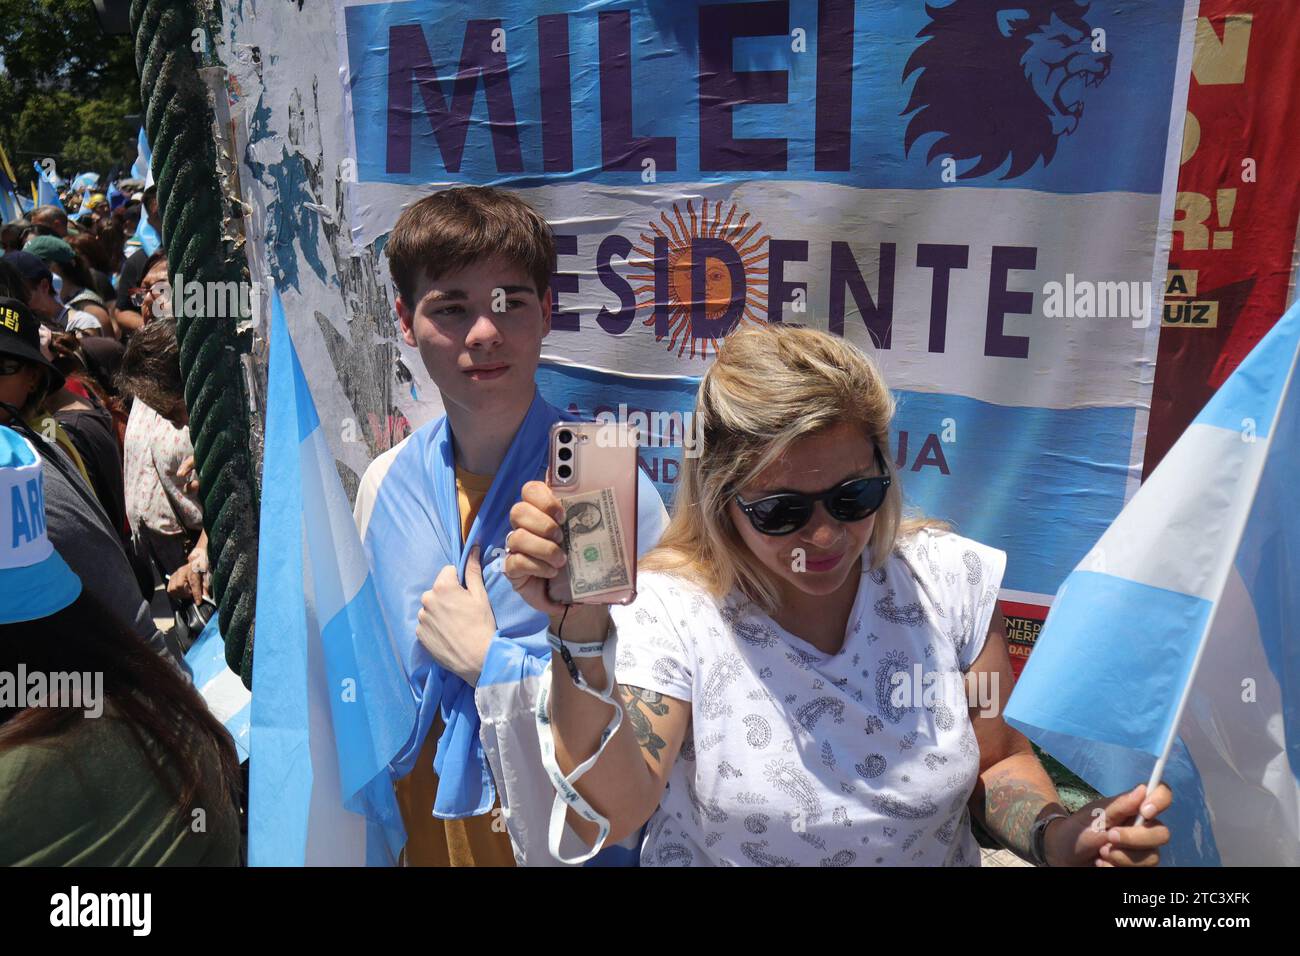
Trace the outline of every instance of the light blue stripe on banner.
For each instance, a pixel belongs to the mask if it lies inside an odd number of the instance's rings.
[[[1051,595],[1123,508],[1134,419],[1133,409],[1106,407],[1055,409],[1000,406],[960,396],[901,391],[891,437],[907,502],[929,515],[951,521],[958,532],[1009,552],[1004,588]],[[698,379],[643,379],[562,365],[542,364],[536,378],[544,398],[556,407],[588,418],[600,411],[618,413],[620,403],[630,412],[687,412],[693,410]],[[680,474],[682,447],[642,447],[639,458],[670,508]],[[943,442],[947,419],[954,423],[955,441]]]
[[[224,647],[219,630],[218,617],[214,614],[185,656],[185,662],[190,669],[192,682],[196,689],[200,689],[223,671],[229,669],[224,657]],[[220,654],[215,653],[220,650]]]
[[[228,667],[225,656],[224,641],[219,629],[218,615],[214,614],[186,655],[185,662],[190,669],[194,687],[207,699],[207,685],[222,677],[238,683],[239,679]],[[223,721],[223,725],[233,738],[241,763],[248,759],[248,739],[251,715],[251,703],[248,703]]]
[[[301,442],[305,425],[295,391],[293,347],[277,295],[272,300],[271,345],[268,378],[268,412],[262,480],[256,614],[258,638],[253,690],[250,774],[249,865],[302,865],[306,858],[309,813],[313,775],[308,732],[307,643],[301,489]]]
[[[1080,75],[1060,94],[1080,97],[1084,112],[1072,132],[1053,135],[1045,101],[1056,97],[1066,29],[1044,23],[1037,44],[998,33],[994,3],[930,4],[934,9],[956,6],[967,18],[929,43],[926,67],[903,77],[909,59],[924,42],[917,34],[931,22],[926,2],[793,0],[789,4],[757,3],[730,12],[726,3],[603,2],[582,4],[566,0],[480,0],[471,7],[432,0],[348,5],[343,13],[360,180],[411,184],[450,181],[523,187],[576,180],[643,187],[640,145],[626,171],[606,171],[602,149],[614,131],[601,128],[602,100],[618,94],[601,86],[602,18],[627,16],[627,23],[607,24],[605,67],[616,61],[627,70],[628,137],[661,138],[654,180],[659,183],[769,179],[837,183],[873,189],[989,187],[1073,194],[1116,191],[1156,194],[1161,184],[1184,0],[1094,0],[1084,13],[1083,40],[1102,30],[1110,73],[1097,86],[1084,86]],[[439,131],[450,142],[465,138],[449,160],[438,144],[421,92],[412,80],[409,107],[395,110],[395,120],[411,119],[409,170],[388,170],[390,27],[420,26],[425,43],[413,51],[432,65],[444,102],[471,90],[466,126],[444,121]],[[1003,182],[1011,160],[982,177],[945,186],[939,155],[927,164],[927,152],[946,135],[990,144],[995,156],[1016,150],[1035,163],[1026,174]],[[493,75],[494,118],[476,71],[459,67],[465,46],[489,56],[492,29],[499,25],[507,70]],[[542,132],[556,130],[557,114],[571,115],[571,130],[562,139],[572,151],[571,169],[545,171]],[[822,55],[819,15],[844,18],[821,28],[838,40],[852,29],[851,71]],[[819,142],[841,133],[849,137],[848,161],[829,172],[816,162]],[[544,115],[540,64],[558,62],[566,74],[553,105]],[[905,131],[920,108],[942,119],[904,154]],[[492,136],[517,133],[520,172],[500,163]],[[701,90],[700,72],[716,74],[729,67],[742,75],[728,93]],[[561,15],[565,48],[542,48],[544,15]],[[715,134],[726,121],[737,143],[703,151],[702,123]],[[786,144],[784,161],[758,161],[760,139]],[[842,122],[819,117],[819,96],[849,109]],[[933,93],[914,105],[910,100],[919,75],[928,70]],[[765,103],[752,86],[764,71],[779,85]],[[1033,91],[1024,77],[1047,75],[1051,63],[1052,87]],[[806,50],[791,42],[794,29],[803,29]],[[1068,59],[1088,60],[1093,53],[1075,49]],[[975,161],[961,160],[954,172],[966,172]],[[701,33],[717,52],[701,52]],[[984,99],[969,96],[971,88],[989,91]],[[719,98],[731,107],[710,115]],[[633,147],[619,144],[619,160]]]
[[[1032,737],[1027,728],[1051,727],[1056,731],[1158,755],[1167,741],[1173,716],[1209,618],[1211,601],[1091,571],[1074,571],[1061,588],[1039,638],[1007,706],[1006,720]],[[1107,619],[1119,607],[1130,614],[1122,630],[1097,628],[1093,622]],[[1090,687],[1090,694],[1063,697],[1055,689],[1065,685]]]
[[[1001,406],[961,396],[899,391],[892,438],[898,460],[903,432],[907,432],[907,451],[899,468],[906,502],[925,514],[952,522],[959,533],[1008,552],[1003,588],[1052,595],[1124,507],[1134,416],[1132,408],[1098,407],[1064,409]],[[946,419],[954,425],[955,441],[943,442]],[[941,454],[948,471],[931,463]]]
[[[1295,362],[1297,350],[1300,345],[1300,301],[1296,302],[1255,347],[1194,420],[1194,424],[1212,425],[1243,434],[1243,440],[1262,440],[1269,434],[1289,371]]]

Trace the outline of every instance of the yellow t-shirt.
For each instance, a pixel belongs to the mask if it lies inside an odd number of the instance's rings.
[[[407,834],[407,842],[403,855],[404,865],[412,866],[515,866],[514,854],[501,816],[498,812],[456,820],[445,820],[431,816],[439,780],[432,766],[437,744],[445,726],[439,713],[422,746],[414,770],[395,784],[395,791]],[[456,480],[462,537],[464,541],[494,477],[477,475],[456,467]],[[493,809],[499,809],[499,799]]]
[[[26,425],[34,431],[48,438],[52,438],[61,450],[68,456],[88,487],[93,488],[82,458],[66,432],[54,417],[45,411],[39,411],[29,418],[25,418]]]

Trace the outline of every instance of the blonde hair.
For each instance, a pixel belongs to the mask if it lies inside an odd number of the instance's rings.
[[[671,520],[659,543],[638,564],[642,570],[675,572],[694,581],[720,600],[735,587],[770,614],[777,610],[777,578],[753,556],[732,522],[726,505],[736,492],[784,454],[798,440],[844,422],[855,426],[875,445],[892,480],[864,554],[871,570],[886,562],[900,534],[941,523],[921,518],[904,520],[901,490],[890,450],[889,427],[895,408],[894,397],[866,354],[837,336],[806,328],[777,324],[747,328],[728,337],[702,382],[695,402],[695,427],[702,438],[702,453],[697,457],[684,456]]]

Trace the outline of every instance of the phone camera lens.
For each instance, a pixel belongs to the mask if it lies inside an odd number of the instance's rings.
[[[562,443],[567,444],[572,442],[573,438],[573,433],[568,430],[563,430],[558,433],[558,440]]]
[[[573,455],[572,449],[565,447],[559,449],[557,456],[561,461],[567,461],[571,459]]]
[[[560,465],[557,470],[558,476],[562,479],[568,479],[572,473],[571,467],[567,465]]]

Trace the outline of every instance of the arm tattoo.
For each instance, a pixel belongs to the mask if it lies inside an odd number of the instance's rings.
[[[1043,792],[1042,787],[1030,781],[1008,775],[996,777],[988,782],[985,789],[984,822],[989,832],[1005,846],[1024,857],[1029,856],[1031,833],[1034,824],[1044,807],[1055,802],[1052,796]]]
[[[666,716],[670,710],[662,694],[636,687],[620,685],[619,692],[622,697],[625,713],[630,722],[639,744],[657,763],[660,759],[659,753],[666,745],[666,741],[655,733],[646,711],[657,716]]]

